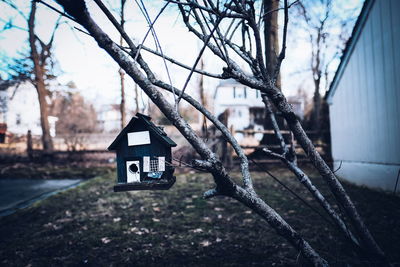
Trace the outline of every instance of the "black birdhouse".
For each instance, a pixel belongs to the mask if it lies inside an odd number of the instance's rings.
[[[137,113],[120,133],[108,148],[109,151],[116,151],[117,163],[118,183],[114,187],[114,191],[147,190],[163,190],[168,189],[175,183],[176,179],[173,175],[174,169],[171,165],[171,147],[175,147],[176,143],[169,138],[162,128],[158,127],[152,123],[150,117],[139,113]]]

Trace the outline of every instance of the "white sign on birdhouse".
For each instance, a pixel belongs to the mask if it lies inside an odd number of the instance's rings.
[[[140,131],[138,132],[132,132],[127,134],[128,136],[128,146],[132,146],[149,144],[151,143],[150,140],[150,136],[149,131]]]

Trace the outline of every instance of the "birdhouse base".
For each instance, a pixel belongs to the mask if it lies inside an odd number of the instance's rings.
[[[176,177],[172,175],[172,178],[168,180],[152,181],[147,181],[130,183],[122,184],[118,184],[114,186],[114,192],[128,191],[147,190],[167,190],[172,187],[172,186],[176,181]]]

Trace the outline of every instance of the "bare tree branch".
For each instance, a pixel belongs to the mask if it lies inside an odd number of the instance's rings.
[[[223,78],[222,75],[218,74],[211,73],[206,71],[197,69],[193,69],[193,72],[207,76],[213,78],[221,79]],[[166,55],[164,55],[165,59],[172,63],[177,65],[188,70],[192,70],[192,67],[191,67],[180,62]],[[155,55],[162,57],[161,53],[158,52],[145,46],[139,46],[139,50],[140,48]]]
[[[70,16],[64,12],[60,11],[54,7],[41,0],[37,0],[38,3],[41,3],[50,9],[56,12],[62,16],[63,16],[71,20],[76,22],[74,18],[71,16]]]

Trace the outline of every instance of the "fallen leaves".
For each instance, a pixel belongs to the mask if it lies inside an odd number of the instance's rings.
[[[129,232],[130,230],[130,232],[135,234],[138,235],[142,235],[150,233],[150,230],[146,228],[142,228],[132,227],[134,228],[130,228]]]
[[[61,229],[64,227],[61,225],[57,225],[50,222],[47,222],[49,223],[43,225],[43,227],[54,230],[56,230],[56,231]]]
[[[207,240],[205,240],[199,243],[202,247],[207,247],[213,244],[209,241]]]
[[[107,244],[111,242],[111,240],[107,237],[103,237],[102,239],[101,237],[101,241],[103,244]]]
[[[202,220],[204,222],[210,222],[213,220],[209,217],[203,217]]]

